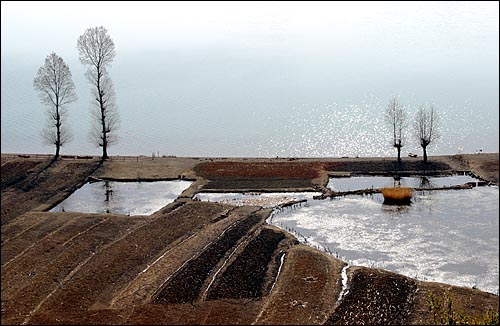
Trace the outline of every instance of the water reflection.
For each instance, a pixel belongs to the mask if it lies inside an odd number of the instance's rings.
[[[65,211],[72,212],[95,213],[107,213],[131,215],[149,215],[172,202],[186,189],[190,186],[192,182],[181,180],[176,180],[172,181],[136,182],[100,181],[86,184],[72,194],[65,200],[49,211],[54,212],[60,212]]]
[[[312,200],[314,196],[322,195],[318,192],[293,192],[271,193],[210,193],[199,193],[193,198],[196,200],[223,203],[237,206],[241,206],[245,205],[250,206],[275,207],[281,205],[294,202],[299,202],[303,200]],[[298,205],[302,207],[302,204]]]
[[[113,192],[113,190],[111,188],[109,181],[104,181],[105,193],[105,201],[108,202],[109,202],[110,198],[110,196]]]
[[[381,206],[381,209],[385,212],[389,214],[393,214],[395,216],[399,216],[403,215],[409,211],[410,207],[410,205],[385,205],[385,204]]]
[[[307,243],[334,253],[352,264],[386,269],[426,281],[433,281],[468,287],[474,286],[485,291],[497,293],[499,285],[499,187],[477,187],[464,190],[416,191],[412,205],[404,207],[382,205],[383,196],[378,193],[367,196],[354,195],[318,201],[309,201],[309,207],[303,207],[297,210],[288,210],[276,213],[271,223],[300,235],[299,239],[307,239]]]
[[[446,187],[460,185],[470,182],[477,182],[479,180],[467,175],[453,175],[455,176],[435,177],[424,176],[406,177],[359,176],[343,178],[330,178],[327,187],[331,190],[339,192],[344,191],[351,191],[375,188],[392,187],[428,188]]]
[[[410,206],[384,205],[383,195],[379,193],[329,198],[325,200],[313,200],[314,193],[252,193],[248,194],[234,193],[201,193],[196,196],[197,200],[213,201],[239,205],[256,205],[272,207],[294,200],[307,200],[306,203],[284,209],[275,209],[267,221],[296,235],[299,240],[336,255],[351,264],[386,269],[421,280],[441,282],[461,286],[474,287],[497,294],[499,283],[499,192],[498,187],[477,187],[472,189],[458,190],[416,190]],[[394,179],[382,177],[359,177],[354,183],[340,185],[340,189],[351,190],[346,187],[364,187],[378,185],[404,186],[412,184],[419,188],[439,187],[463,184],[476,179],[466,176],[453,176],[444,178],[427,177]]]

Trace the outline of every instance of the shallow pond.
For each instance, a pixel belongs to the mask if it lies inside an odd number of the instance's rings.
[[[392,206],[382,205],[383,197],[380,193],[368,196],[348,196],[322,200],[309,200],[308,204],[298,209],[275,211],[268,222],[294,232],[300,240],[307,239],[307,243],[332,252],[351,264],[386,269],[425,281],[434,281],[469,287],[475,286],[481,290],[498,294],[499,281],[499,187],[476,187],[464,190],[416,191],[411,206]]]
[[[283,192],[281,193],[199,193],[193,198],[203,201],[215,202],[228,204],[236,206],[241,206],[245,205],[250,206],[275,207],[283,204],[305,200],[312,200],[314,196],[321,195],[321,192]]]
[[[418,177],[402,177],[398,180],[396,180],[392,177],[372,176],[360,176],[336,178],[330,178],[327,187],[331,190],[339,192],[361,190],[373,188],[392,187],[399,187],[397,186],[416,188],[432,188],[450,186],[461,185],[470,182],[476,182],[480,180],[467,175],[453,175],[455,176],[433,177],[426,177],[422,176]]]
[[[135,215],[149,215],[160,209],[173,201],[186,189],[192,184],[192,182],[183,180],[175,180],[173,181],[135,182],[101,181],[86,184],[72,194],[62,202],[49,211],[54,212],[59,212],[64,211],[71,212],[94,213],[105,213]]]

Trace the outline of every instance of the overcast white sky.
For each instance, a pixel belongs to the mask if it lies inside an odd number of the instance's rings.
[[[353,32],[345,29],[346,23],[355,29],[358,23],[362,23],[365,28],[364,34],[370,35],[370,30],[387,29],[388,33],[394,32],[394,28],[418,28],[419,24],[435,26],[436,38],[441,32],[452,33],[465,31],[453,28],[453,22],[466,22],[474,24],[475,19],[489,21],[485,14],[498,17],[498,2],[468,3],[434,3],[431,11],[425,2],[254,2],[146,2],[105,2],[57,1],[51,2],[1,1],[2,53],[16,55],[33,50],[48,53],[54,49],[63,55],[69,48],[74,51],[77,37],[89,27],[102,25],[106,27],[120,50],[155,49],[180,45],[189,46],[202,46],[207,43],[227,43],[244,45],[257,42],[261,46],[266,46],[266,40],[273,44],[290,42],[321,41],[325,35],[336,33],[337,46],[345,46],[342,41],[349,42]],[[343,39],[339,34],[347,35]]]
[[[64,47],[70,41],[72,46],[77,36],[90,26],[104,25],[121,48],[158,48],[164,46],[163,42],[186,43],[194,42],[199,43],[222,41],[239,37],[243,35],[247,37],[263,33],[278,33],[281,28],[293,29],[305,28],[314,29],[326,20],[336,21],[340,19],[346,19],[353,14],[350,8],[345,9],[351,11],[348,15],[340,14],[341,9],[352,5],[339,6],[333,11],[323,9],[331,4],[292,3],[246,2],[241,3],[231,2],[150,2],[2,2],[2,45],[17,51],[43,48],[49,46]],[[331,16],[333,12],[339,13],[338,17]],[[22,42],[29,39],[31,42]]]

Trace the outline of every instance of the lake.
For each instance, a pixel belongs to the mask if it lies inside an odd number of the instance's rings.
[[[441,138],[428,148],[430,155],[499,151],[499,75],[498,2],[377,2],[373,3],[313,2],[308,4],[239,3],[227,11],[215,10],[219,4],[212,4],[196,19],[164,18],[176,10],[162,10],[160,19],[150,20],[154,4],[140,4],[132,17],[109,13],[104,23],[115,43],[117,55],[109,71],[115,86],[117,105],[121,120],[117,134],[118,142],[109,148],[109,155],[152,155],[247,157],[337,157],[397,156],[383,114],[391,97],[396,96],[407,109],[409,117],[402,154],[415,153],[423,155],[412,128],[414,115],[419,106],[433,104],[439,114]],[[73,18],[69,21],[44,18],[30,6],[22,6],[21,13],[9,15],[6,4],[2,22],[1,84],[1,149],[3,153],[54,153],[54,147],[43,143],[39,133],[45,125],[46,113],[33,87],[33,78],[51,50],[61,55],[71,69],[79,100],[68,106],[69,116],[65,121],[74,138],[62,148],[62,154],[99,155],[101,150],[88,137],[92,124],[89,108],[93,101],[75,45],[88,23],[85,16]],[[187,15],[197,8],[188,4],[182,12]],[[130,21],[144,18],[144,22],[130,26]]]

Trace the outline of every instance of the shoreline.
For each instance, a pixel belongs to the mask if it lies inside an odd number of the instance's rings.
[[[318,162],[322,163],[335,162],[354,162],[365,163],[376,162],[397,163],[396,158],[391,156],[385,157],[278,157],[276,158],[268,157],[181,157],[173,156],[151,157],[141,155],[139,156],[112,156],[104,163],[117,163],[150,162],[152,167],[155,161],[165,163],[176,162],[175,166],[181,166],[185,168],[193,168],[197,163],[206,162],[217,162],[221,161],[232,162],[294,162],[298,163],[305,162]],[[498,164],[499,152],[495,153],[461,154],[428,156],[428,162],[434,162],[445,163],[449,165],[452,170],[459,171],[486,172],[484,173],[475,173],[480,178],[498,185]],[[1,164],[14,159],[50,159],[54,156],[50,154],[23,153],[25,154],[11,153],[1,153]],[[61,160],[85,162],[91,160],[99,160],[100,156],[82,155],[62,155]],[[402,157],[402,163],[414,163],[423,162],[421,157],[414,158],[408,157]],[[342,174],[357,172],[351,168],[344,171],[328,171],[329,175]],[[368,174],[376,173],[381,171],[370,171],[368,167],[364,172]],[[178,176],[169,176],[168,178],[174,178]],[[481,175],[486,173],[486,178]],[[483,166],[486,162],[489,166]]]

